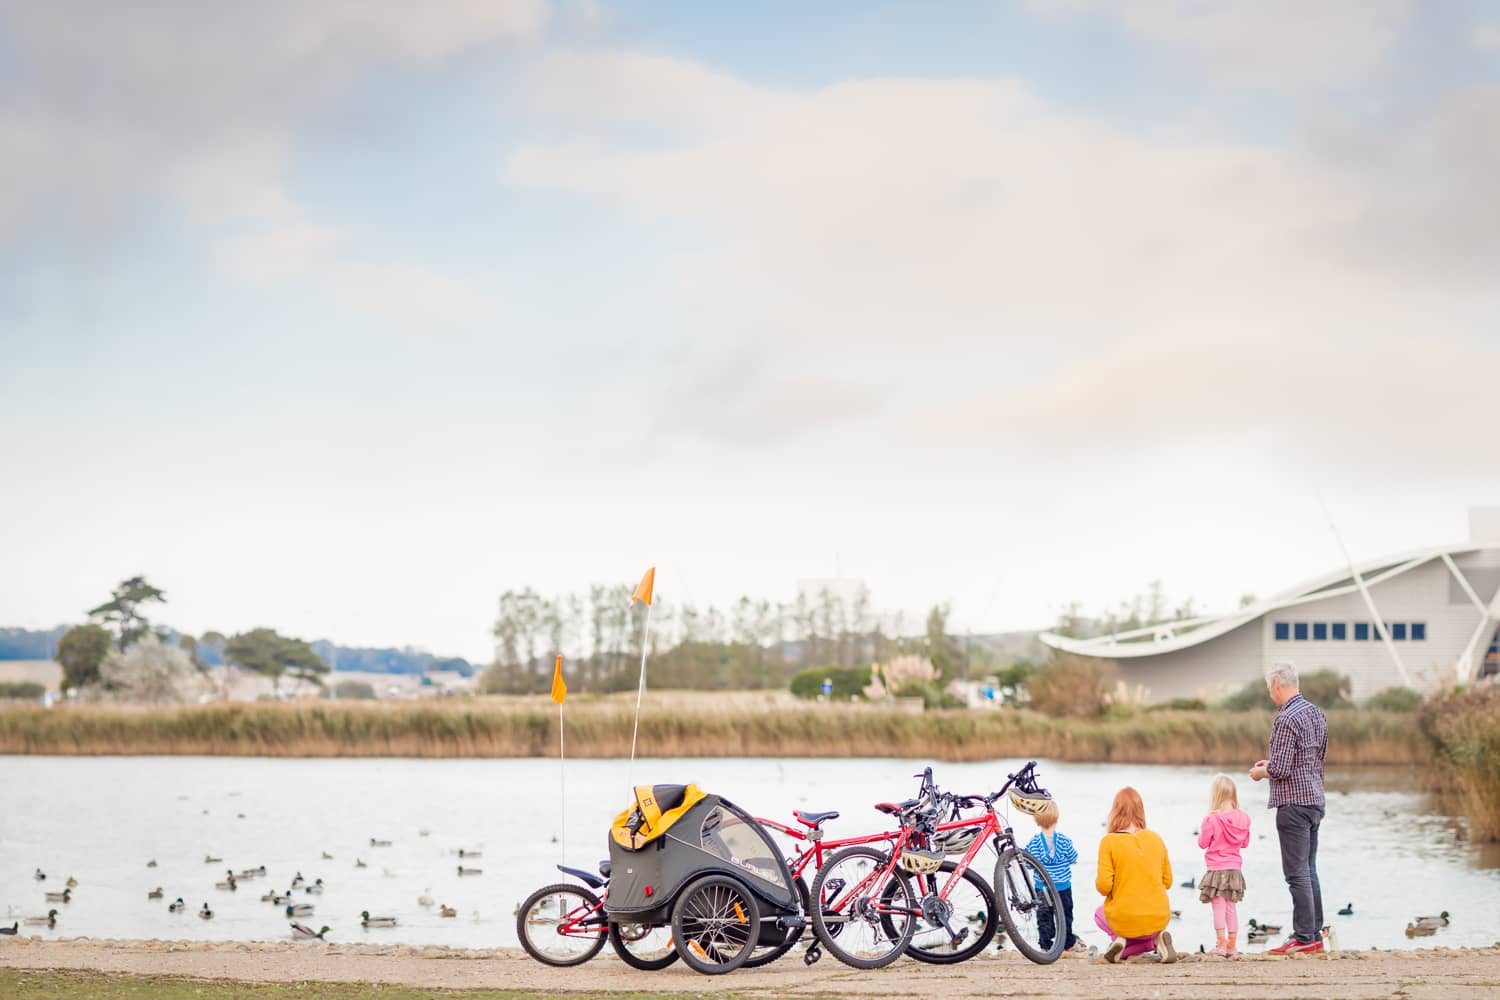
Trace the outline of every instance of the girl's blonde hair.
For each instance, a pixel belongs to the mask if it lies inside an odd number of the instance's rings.
[[[1214,777],[1211,788],[1211,812],[1219,811],[1228,805],[1236,809],[1239,807],[1236,784],[1231,777],[1221,772]]]
[[[1034,816],[1036,822],[1042,829],[1050,829],[1056,825],[1059,819],[1059,812],[1055,801],[1048,801],[1038,809]]]

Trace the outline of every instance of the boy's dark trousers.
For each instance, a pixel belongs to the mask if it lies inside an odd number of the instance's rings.
[[[1062,906],[1064,925],[1064,950],[1070,949],[1079,941],[1072,931],[1073,921],[1073,896],[1070,888],[1059,890]],[[1046,912],[1038,914],[1038,929],[1041,949],[1050,950],[1055,937],[1053,916]]]

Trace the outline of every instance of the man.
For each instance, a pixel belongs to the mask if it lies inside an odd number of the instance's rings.
[[[1324,765],[1327,743],[1327,722],[1323,712],[1300,695],[1296,668],[1289,662],[1275,662],[1265,676],[1270,696],[1280,711],[1274,720],[1269,743],[1269,759],[1256,762],[1248,773],[1253,780],[1270,779],[1268,808],[1277,809],[1276,825],[1280,844],[1283,872],[1293,901],[1293,934],[1283,944],[1270,950],[1272,954],[1321,954],[1324,950],[1321,934],[1324,919],[1321,892],[1316,866],[1318,831],[1325,812]]]

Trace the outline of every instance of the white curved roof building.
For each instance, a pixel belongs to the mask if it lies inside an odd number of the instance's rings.
[[[1397,685],[1427,689],[1445,682],[1468,682],[1500,672],[1500,507],[1471,510],[1469,543],[1434,547],[1362,562],[1327,573],[1227,615],[1189,619],[1082,640],[1045,632],[1039,638],[1053,649],[1115,661],[1126,684],[1144,686],[1149,700],[1219,696],[1261,676],[1272,661],[1291,660],[1302,673],[1327,668],[1349,675],[1356,700]]]

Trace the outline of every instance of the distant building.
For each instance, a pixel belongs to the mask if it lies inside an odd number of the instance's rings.
[[[1149,701],[1222,695],[1260,676],[1274,660],[1291,660],[1302,673],[1327,668],[1350,676],[1354,698],[1364,698],[1388,687],[1407,686],[1425,691],[1443,683],[1468,682],[1500,673],[1500,508],[1475,508],[1470,510],[1470,540],[1465,544],[1434,547],[1380,558],[1332,571],[1225,616],[1194,618],[1082,640],[1044,632],[1040,637],[1047,647],[1115,662],[1126,685],[1145,687]]]

